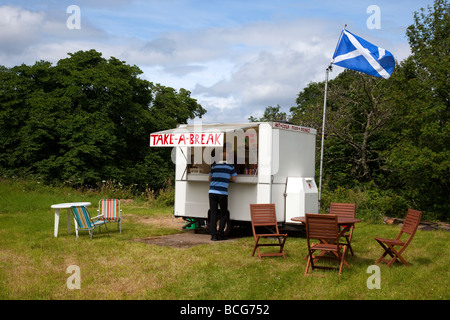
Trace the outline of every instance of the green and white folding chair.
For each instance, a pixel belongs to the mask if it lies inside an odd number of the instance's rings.
[[[118,223],[118,227],[121,234],[121,214],[122,210],[120,208],[120,200],[118,199],[102,199],[99,201],[99,205],[98,214],[102,216],[101,220],[108,222],[116,222]]]
[[[106,225],[106,221],[100,220],[101,215],[91,218],[88,209],[84,206],[73,206],[71,207],[74,218],[76,231],[76,236],[78,240],[78,231],[83,230],[89,231],[91,240],[93,235],[93,230],[95,229],[99,230],[99,228],[104,224],[109,237],[109,232]]]

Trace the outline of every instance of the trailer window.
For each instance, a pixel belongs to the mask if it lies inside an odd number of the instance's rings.
[[[251,175],[257,173],[258,163],[258,126],[257,126],[243,130],[236,130],[224,134],[224,147],[192,147],[188,148],[188,173],[195,174],[208,174],[213,163],[220,161],[222,161],[222,156],[223,150],[227,151],[228,157],[227,162],[233,164],[238,174]]]

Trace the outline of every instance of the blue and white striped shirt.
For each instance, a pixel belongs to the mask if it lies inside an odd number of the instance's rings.
[[[230,182],[230,177],[234,177],[237,176],[234,166],[226,163],[220,163],[214,164],[211,168],[210,174],[211,179],[209,193],[219,194],[224,195],[228,195],[228,186]]]

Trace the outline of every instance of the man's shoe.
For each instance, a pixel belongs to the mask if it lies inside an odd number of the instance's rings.
[[[219,240],[217,236],[211,236],[211,241],[218,241]]]

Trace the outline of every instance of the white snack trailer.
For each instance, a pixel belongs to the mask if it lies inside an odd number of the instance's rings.
[[[238,174],[235,182],[229,185],[228,209],[230,213],[230,220],[225,231],[229,231],[233,221],[250,221],[250,203],[275,203],[278,223],[283,224],[299,224],[291,220],[292,217],[304,216],[305,212],[312,213],[319,213],[318,192],[314,177],[315,171],[315,154],[316,130],[283,122],[258,122],[242,124],[201,124],[181,125],[177,128],[150,134],[150,146],[166,146],[173,147],[172,158],[176,165],[175,180],[175,193],[174,216],[201,222],[208,221],[209,201],[208,193],[209,187],[208,180],[211,164],[221,160],[223,147],[228,151],[227,163],[233,163]]]

